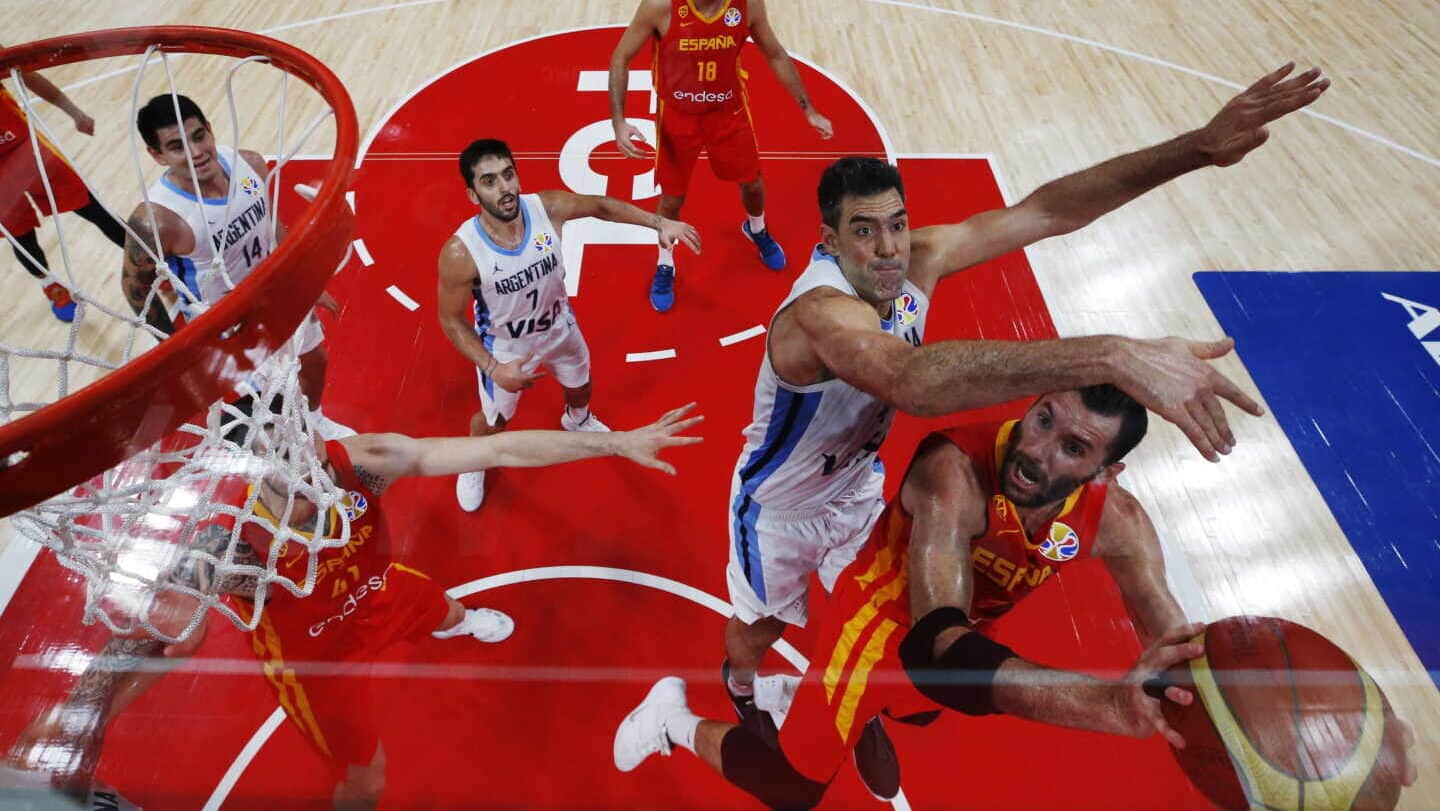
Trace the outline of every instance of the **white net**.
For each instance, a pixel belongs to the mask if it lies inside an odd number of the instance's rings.
[[[35,278],[7,272],[4,294],[15,292],[21,279],[46,292],[0,326],[0,426],[44,408],[143,355],[212,307],[266,261],[283,235],[279,215],[284,167],[336,118],[327,101],[286,71],[265,67],[268,57],[185,56],[197,79],[182,90],[172,65],[177,56],[151,45],[135,65],[125,147],[86,143],[89,162],[66,150],[19,70],[9,70],[7,88],[24,118],[28,143],[0,156],[0,170],[27,153],[32,182],[26,187],[11,181],[19,174],[0,172],[0,202],[11,207],[22,193],[45,213],[75,210],[77,189],[109,212],[141,212],[144,217],[111,216],[124,229],[127,250],[149,273],[117,275],[123,256],[98,230],[57,215],[42,257],[34,234],[14,233],[0,220],[0,231]],[[125,634],[145,632],[173,643],[192,633],[207,612],[217,612],[241,627],[253,628],[276,588],[301,597],[313,589],[318,551],[348,543],[350,526],[341,491],[324,471],[309,405],[301,388],[302,355],[315,349],[319,328],[312,315],[291,340],[268,358],[258,348],[243,353],[257,368],[232,393],[161,441],[88,482],[13,516],[16,533],[42,543],[87,581],[86,619]],[[161,168],[134,125],[141,104],[153,96],[167,97],[176,121],[185,121],[179,98],[190,88],[220,89],[223,123],[209,113],[205,143],[193,143],[189,127],[177,126],[184,162]],[[183,257],[169,253],[158,216],[183,221],[196,248]],[[169,186],[193,193],[195,212],[151,200],[163,169]],[[240,144],[263,139],[274,155],[252,183]],[[211,199],[217,180],[202,178],[207,163],[224,165],[223,200]],[[118,175],[126,152],[134,171],[129,191],[123,191]],[[235,222],[245,222],[245,245],[234,251]],[[303,125],[292,131],[289,108],[304,108]],[[245,597],[239,608],[226,595]],[[99,168],[98,183],[86,166]]]

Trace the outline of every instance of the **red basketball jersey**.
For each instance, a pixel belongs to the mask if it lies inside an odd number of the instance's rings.
[[[8,152],[18,147],[28,139],[28,125],[27,120],[18,101],[12,96],[4,86],[0,84],[0,153]]]
[[[327,526],[334,527],[338,522],[334,511],[345,509],[350,519],[350,539],[344,547],[327,548],[317,554],[314,589],[310,597],[297,598],[282,587],[272,587],[267,595],[272,616],[291,631],[333,644],[350,638],[373,635],[386,623],[392,595],[387,583],[397,570],[408,571],[406,567],[392,561],[380,498],[361,483],[341,442],[326,442],[329,461],[336,474],[336,484],[347,492],[341,506],[333,508]],[[304,582],[311,553],[300,543],[291,542],[280,549],[275,571],[299,584]]]
[[[987,526],[984,535],[970,544],[974,589],[969,616],[977,623],[993,621],[1009,611],[1019,600],[1047,581],[1063,564],[1088,556],[1093,548],[1108,488],[1105,484],[1087,483],[1070,494],[1054,520],[1039,528],[1033,536],[1027,537],[1015,507],[1001,492],[999,471],[1015,421],[969,426],[955,426],[941,433],[970,457],[981,487],[991,494],[987,506]],[[912,520],[895,498],[887,507],[862,551],[847,573],[887,570],[891,562],[907,555]],[[895,620],[908,624],[908,598],[890,602],[890,613]],[[871,587],[873,578],[861,577],[862,588]],[[897,585],[873,582],[874,588]]]
[[[744,104],[743,76],[739,65],[739,55],[749,35],[749,20],[747,0],[729,0],[710,16],[704,16],[697,10],[692,0],[672,0],[669,25],[665,35],[657,41],[652,65],[654,85],[661,100],[666,107],[684,112],[700,112],[705,110],[731,108]]]

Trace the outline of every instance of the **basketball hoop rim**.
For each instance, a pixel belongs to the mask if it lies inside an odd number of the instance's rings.
[[[318,194],[273,253],[228,294],[173,335],[130,362],[65,397],[0,428],[0,461],[24,452],[22,461],[0,469],[0,517],[8,516],[97,475],[157,441],[225,395],[262,359],[284,344],[310,310],[348,249],[352,238],[353,216],[346,201],[358,146],[358,127],[352,100],[337,76],[317,58],[284,42],[249,32],[202,26],[159,26],[102,30],[52,38],[0,49],[0,76],[8,76],[10,69],[38,70],[95,59],[144,53],[152,45],[171,53],[200,53],[240,58],[261,55],[315,89],[333,109],[336,130],[334,154]],[[284,295],[266,296],[267,291],[283,289]]]

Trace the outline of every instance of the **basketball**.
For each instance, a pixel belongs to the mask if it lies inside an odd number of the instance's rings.
[[[1276,618],[1240,615],[1209,624],[1201,636],[1205,654],[1169,670],[1166,676],[1198,697],[1189,707],[1164,701],[1165,720],[1185,738],[1186,747],[1173,753],[1190,780],[1220,809],[1259,808],[1305,811],[1394,809],[1399,797],[1404,756],[1386,728],[1397,723],[1386,698],[1375,681],[1335,644],[1307,627]]]

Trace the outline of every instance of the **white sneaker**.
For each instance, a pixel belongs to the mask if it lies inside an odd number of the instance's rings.
[[[485,493],[484,471],[458,474],[456,484],[456,492],[457,500],[462,509],[468,512],[473,512],[479,509],[483,502]]]
[[[688,710],[685,681],[677,677],[665,677],[656,683],[641,703],[619,724],[614,741],[613,755],[616,768],[623,772],[632,771],[651,755],[658,752],[666,756],[671,755],[672,747],[665,729],[664,719],[678,710]]]
[[[562,428],[567,431],[600,432],[610,432],[610,428],[602,422],[591,412],[584,421],[577,423],[571,418],[570,411],[567,407],[562,413],[561,424]]]
[[[450,629],[433,632],[433,636],[440,639],[447,639],[465,635],[469,635],[482,642],[497,643],[506,639],[513,633],[515,625],[513,619],[502,612],[487,608],[467,609],[463,619]]]
[[[328,441],[338,440],[357,435],[356,431],[348,426],[328,418],[320,408],[310,412],[314,429],[321,438]]]

